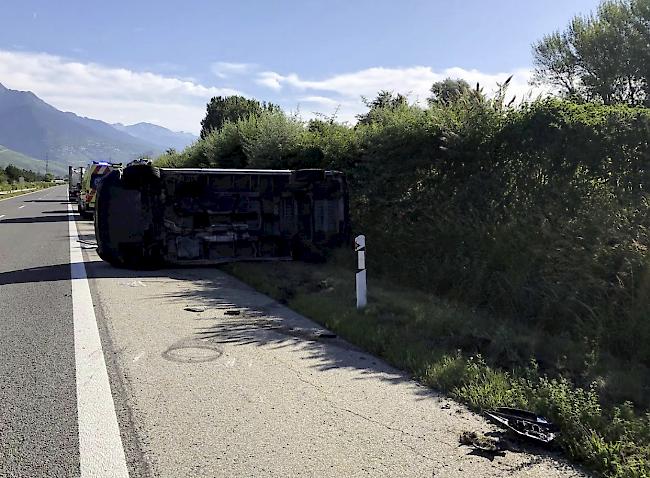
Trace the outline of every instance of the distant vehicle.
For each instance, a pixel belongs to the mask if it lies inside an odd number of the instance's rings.
[[[347,244],[350,234],[347,182],[342,172],[310,169],[302,170],[171,169],[157,168],[144,164],[136,164],[111,173],[102,180],[97,191],[95,214],[95,230],[100,257],[113,265],[131,268],[151,268],[166,264],[185,265],[214,264],[236,261],[284,260],[296,259],[317,260],[327,248]]]
[[[68,182],[69,188],[69,200],[76,202],[80,192],[81,188],[82,179],[84,174],[85,168],[83,167],[77,167],[69,166]]]
[[[92,219],[95,206],[97,186],[104,177],[114,170],[123,167],[118,163],[113,163],[97,161],[93,161],[84,172],[78,197],[78,212],[83,219]]]

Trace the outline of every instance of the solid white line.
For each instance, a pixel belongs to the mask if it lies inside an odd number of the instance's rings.
[[[81,478],[99,477],[128,478],[128,472],[103,352],[91,295],[72,206],[68,205],[72,294],[77,392]]]

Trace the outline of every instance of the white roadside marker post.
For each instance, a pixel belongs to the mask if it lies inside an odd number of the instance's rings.
[[[356,289],[357,309],[363,309],[367,304],[367,289],[366,276],[365,253],[365,235],[360,235],[355,238],[355,250],[358,254],[358,260],[356,276]]]

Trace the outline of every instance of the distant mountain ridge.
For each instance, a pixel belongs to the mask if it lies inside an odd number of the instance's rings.
[[[171,147],[181,149],[196,138],[188,133],[177,133],[158,126],[145,123],[117,127],[103,121],[82,117],[70,112],[63,112],[50,105],[31,92],[12,90],[0,85],[0,145],[16,152],[44,162],[47,156],[51,164],[57,163],[67,168],[67,165],[83,165],[93,160],[108,160],[118,162],[127,162],[142,156],[156,156]]]
[[[184,149],[199,138],[191,133],[183,132],[176,132],[152,123],[141,122],[133,125],[124,125],[120,123],[116,123],[112,125],[115,129],[125,132],[134,137],[156,145],[166,150],[170,148],[173,148],[179,151]]]

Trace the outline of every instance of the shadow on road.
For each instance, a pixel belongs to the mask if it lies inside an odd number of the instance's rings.
[[[32,283],[56,281],[67,280],[71,280],[71,264],[69,263],[51,265],[4,272],[0,272],[0,286],[12,284]],[[135,272],[133,271],[117,269],[110,266],[102,261],[85,262],[87,278],[128,278],[134,276]],[[88,244],[88,248],[95,248],[94,245]],[[80,241],[83,247],[85,241]],[[82,263],[76,263],[72,265],[77,265]]]
[[[33,200],[26,200],[22,202],[29,203],[57,203],[65,205],[70,204],[70,203],[71,202],[60,199],[37,199]]]
[[[52,215],[48,216],[26,217],[12,218],[0,220],[0,224],[20,224],[37,223],[60,222],[68,222],[70,219],[68,215]]]
[[[240,281],[217,269],[196,269],[172,270],[170,275],[191,281],[191,286],[183,289],[177,293],[164,293],[158,296],[161,301],[179,306],[179,314],[189,314],[181,309],[182,304],[206,308],[205,312],[196,318],[195,334],[198,339],[219,344],[280,348],[292,348],[300,351],[309,362],[311,367],[321,371],[327,371],[343,368],[354,369],[360,372],[356,380],[371,378],[393,383],[409,383],[413,385],[415,394],[422,399],[441,399],[440,395],[431,389],[416,384],[409,376],[333,334],[320,325],[306,318],[274,300],[256,291]],[[204,317],[211,310],[219,311],[218,316]]]
[[[151,280],[155,282],[168,279],[188,282],[178,293],[157,293],[154,289],[150,298],[163,307],[177,307],[179,315],[193,313],[182,310],[188,305],[202,306],[209,310],[220,311],[229,310],[236,311],[236,315],[218,314],[219,317],[203,318],[196,317],[195,338],[220,344],[268,346],[277,348],[298,347],[312,360],[315,368],[325,371],[340,368],[353,368],[362,371],[362,377],[376,377],[394,383],[411,381],[409,377],[341,339],[326,333],[325,329],[216,268],[179,268],[153,271],[137,271],[115,268],[100,259],[83,263],[88,279],[114,278],[131,280],[134,286],[141,286]],[[63,263],[53,265],[0,272],[0,286],[18,284],[71,280],[71,268],[77,269],[81,263]],[[79,242],[82,248],[95,249],[94,236],[88,234],[80,237]],[[439,397],[436,393],[424,387],[418,387],[418,394],[425,398]]]

